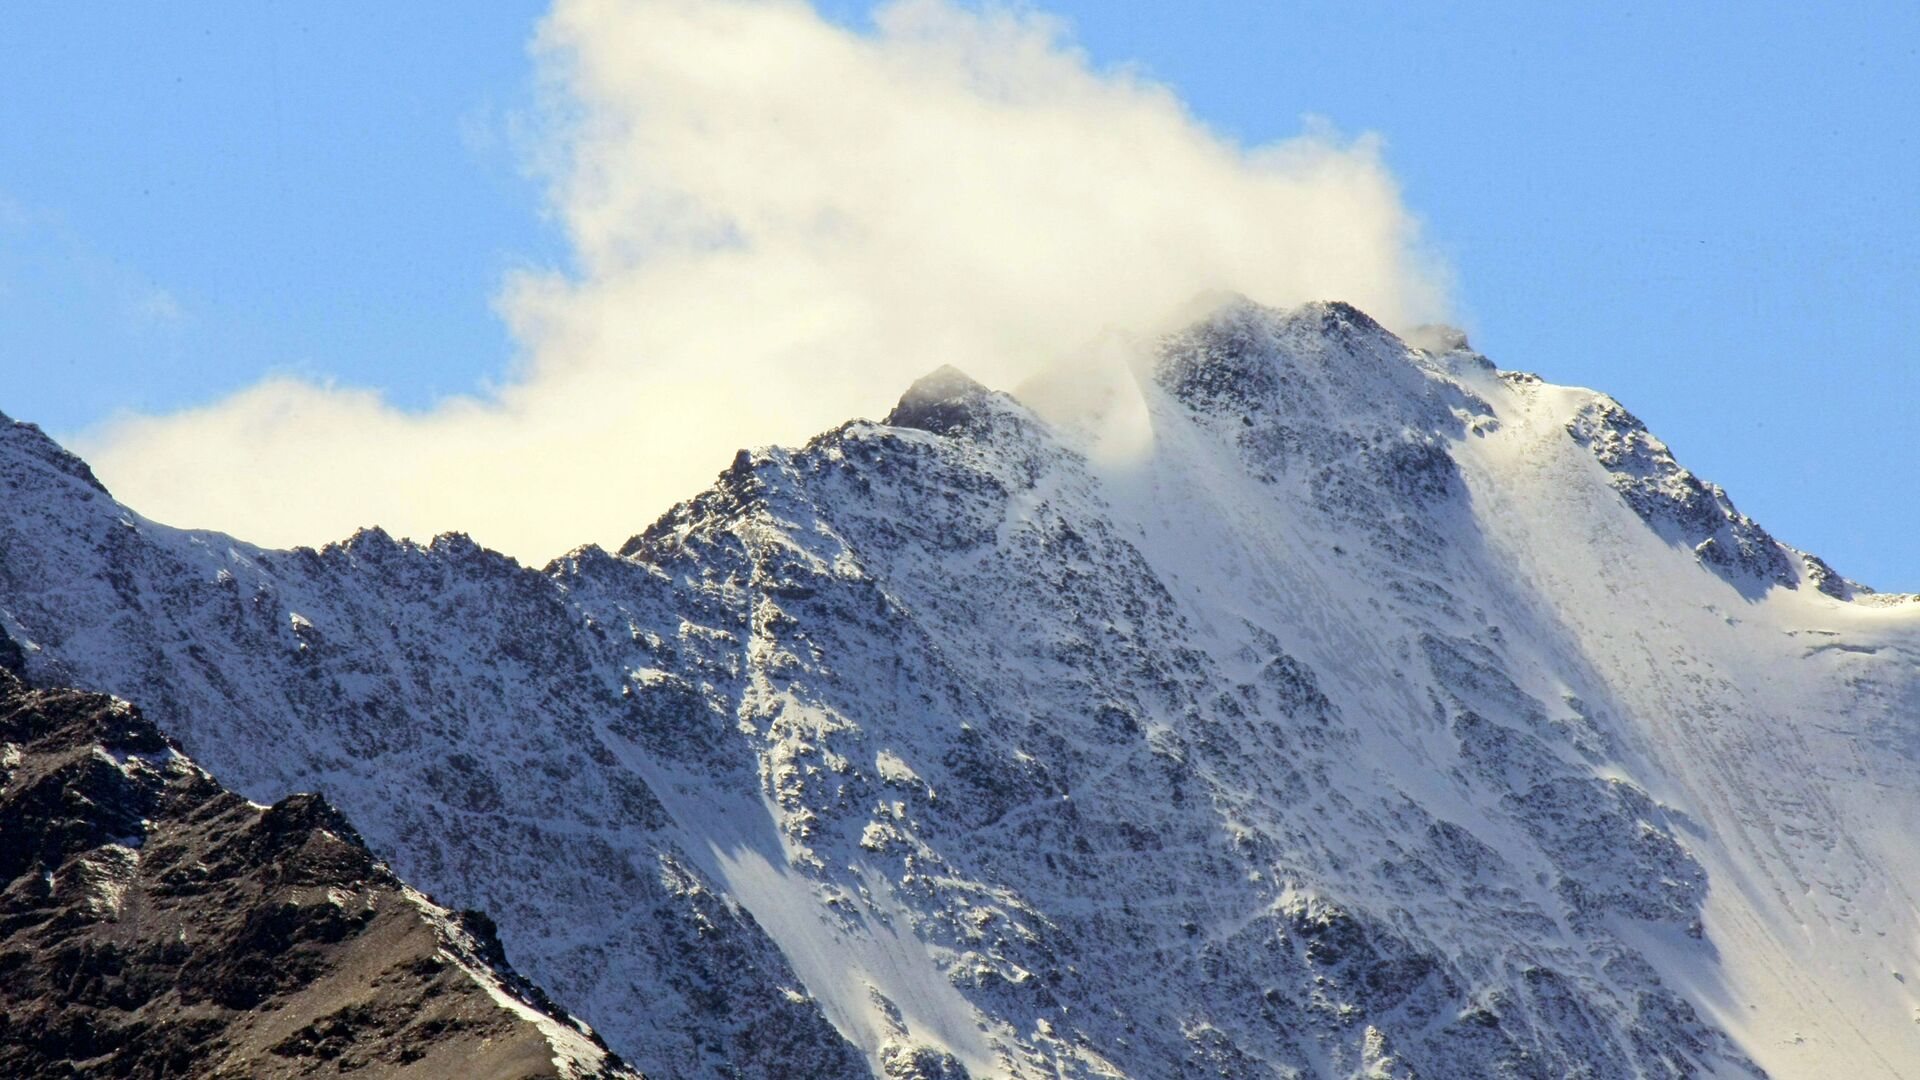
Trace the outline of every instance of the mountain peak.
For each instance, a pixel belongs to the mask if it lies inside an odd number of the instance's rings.
[[[1323,326],[1330,328],[1343,328],[1369,332],[1390,333],[1376,320],[1354,305],[1344,301],[1335,300],[1331,301],[1312,301],[1295,310],[1295,315],[1310,314],[1319,318]]]
[[[951,365],[943,365],[913,382],[884,421],[889,426],[915,428],[937,434],[951,434],[969,427],[977,403],[992,394],[986,387]]]
[[[1241,300],[1221,305],[1203,319],[1160,340],[1154,372],[1157,382],[1194,410],[1236,423],[1258,426],[1256,416],[1284,417],[1287,430],[1258,436],[1293,443],[1303,437],[1336,429],[1382,431],[1411,427],[1432,431],[1454,427],[1454,408],[1482,414],[1488,408],[1464,387],[1443,377],[1432,362],[1360,309],[1341,301],[1313,302],[1282,310]]]
[[[8,449],[6,464],[10,472],[23,459],[31,461],[84,485],[94,493],[109,495],[108,491],[85,462],[61,446],[36,425],[12,419],[0,412],[0,446]]]

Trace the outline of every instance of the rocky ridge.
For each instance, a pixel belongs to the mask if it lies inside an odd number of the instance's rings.
[[[223,789],[134,708],[116,698],[64,689],[30,689],[0,665],[0,1064],[5,1076],[229,1077],[250,1078],[363,1075],[519,1080],[638,1079],[596,1037],[510,969],[485,915],[449,912],[403,884],[375,859],[343,817],[314,795],[294,795],[262,807]]]

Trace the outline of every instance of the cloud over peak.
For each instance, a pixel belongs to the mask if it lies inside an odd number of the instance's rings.
[[[322,543],[369,523],[418,537],[453,528],[536,563],[586,541],[617,542],[708,482],[739,446],[798,440],[852,415],[877,415],[917,375],[946,363],[1006,388],[1112,325],[1134,325],[1209,289],[1233,289],[1270,304],[1342,297],[1398,327],[1445,315],[1445,289],[1371,137],[1347,140],[1321,129],[1257,148],[1237,145],[1204,127],[1169,89],[1130,71],[1096,70],[1048,17],[911,0],[880,8],[869,34],[831,24],[806,4],[779,0],[561,0],[540,27],[532,51],[555,108],[534,148],[579,266],[573,275],[524,275],[507,283],[498,302],[524,353],[509,380],[415,413],[396,409],[374,392],[276,377],[198,410],[114,421],[79,445],[122,499],[163,521],[223,529],[262,543]]]

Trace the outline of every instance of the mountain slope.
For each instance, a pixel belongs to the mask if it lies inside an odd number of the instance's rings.
[[[0,665],[0,972],[0,1071],[9,1076],[121,1076],[300,1077],[356,1073],[422,1078],[634,1077],[591,1035],[508,970],[484,918],[452,915],[398,881],[368,853],[346,821],[319,799],[297,794],[265,808],[223,790],[139,713],[115,698],[66,690],[30,690]]]
[[[410,880],[495,914],[514,956],[652,1075],[881,1075],[1920,1076],[1914,823],[1920,819],[1920,605],[1874,596],[1766,535],[1607,398],[1498,372],[1462,344],[1421,352],[1342,304],[1279,312],[1233,301],[1186,329],[1022,391],[1032,408],[944,370],[915,386],[885,423],[848,423],[798,449],[743,452],[715,484],[612,553],[589,547],[536,572],[450,536],[421,547],[369,531],[320,551],[274,552],[152,524],[113,503],[78,463],[22,425],[0,433],[0,627],[26,647],[29,668],[147,702],[196,754],[253,796],[323,789]]]

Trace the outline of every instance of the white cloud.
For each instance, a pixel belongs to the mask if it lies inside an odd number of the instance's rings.
[[[526,352],[521,368],[506,384],[409,414],[372,393],[277,377],[201,410],[117,420],[80,443],[120,498],[164,521],[221,528],[263,543],[320,543],[372,522],[415,537],[453,528],[535,562],[586,541],[617,542],[708,482],[740,446],[798,440],[850,416],[880,414],[913,377],[947,362],[1004,387],[1112,325],[1130,325],[1209,289],[1233,289],[1270,303],[1347,298],[1395,326],[1444,315],[1444,290],[1371,138],[1347,141],[1321,129],[1270,146],[1238,147],[1195,121],[1171,91],[1128,71],[1097,71],[1040,15],[964,11],[940,0],[909,0],[881,9],[872,35],[833,26],[804,3],[739,0],[561,0],[539,30],[533,54],[559,107],[539,146],[581,270],[577,277],[527,276],[510,282],[498,303]]]

